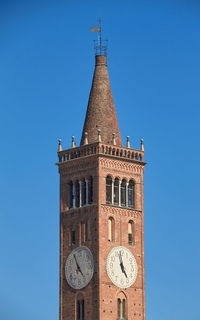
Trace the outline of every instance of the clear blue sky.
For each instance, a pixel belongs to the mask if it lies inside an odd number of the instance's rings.
[[[199,168],[200,80],[200,3],[194,0],[132,1],[68,1],[35,1],[0,1],[0,143],[1,147],[0,168],[0,234],[1,252],[0,275],[0,319],[5,320],[58,320],[59,215],[59,177],[55,163],[57,159],[57,139],[61,137],[65,148],[70,146],[72,134],[79,144],[93,74],[94,64],[93,40],[97,34],[89,32],[89,27],[97,25],[100,15],[102,19],[104,38],[109,39],[108,61],[110,79],[124,145],[126,135],[130,135],[132,148],[139,148],[139,138],[144,137],[146,167],[145,176],[145,223],[146,301],[147,320],[200,320],[199,297],[200,276],[199,233],[200,218],[199,201]]]

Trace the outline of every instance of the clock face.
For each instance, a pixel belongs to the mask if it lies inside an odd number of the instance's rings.
[[[127,248],[123,246],[117,246],[119,247],[114,247],[109,253],[107,257],[106,266],[108,275],[111,280],[117,287],[122,288],[127,288],[131,286],[136,280],[137,276],[137,263],[135,258],[131,251]]]
[[[68,283],[72,288],[77,289],[81,289],[85,287],[89,283],[92,278],[94,271],[94,267],[93,256],[90,250],[86,247],[82,246],[83,247],[78,247],[73,250],[69,255],[66,261],[65,267],[65,271],[66,279]]]

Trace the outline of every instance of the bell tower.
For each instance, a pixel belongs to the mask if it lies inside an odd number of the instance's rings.
[[[132,149],[127,136],[126,146],[122,146],[121,138],[108,73],[106,51],[97,46],[94,75],[80,145],[76,147],[74,137],[72,137],[72,144],[70,149],[62,150],[61,140],[59,140],[58,155],[58,165],[60,176],[60,305],[59,320],[145,320],[144,232],[143,179],[145,162],[143,161],[144,153],[143,139],[139,150]]]

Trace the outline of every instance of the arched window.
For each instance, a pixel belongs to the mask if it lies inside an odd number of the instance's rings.
[[[93,201],[93,179],[91,176],[88,180],[88,202],[90,205]]]
[[[119,205],[119,179],[117,178],[115,178],[114,183],[114,204]]]
[[[112,242],[115,241],[115,222],[113,217],[109,217],[108,222],[108,241]]]
[[[79,294],[77,298],[76,313],[76,320],[83,320],[85,319],[84,314],[85,313],[84,310],[84,299],[82,295],[83,294]]]
[[[128,190],[128,207],[135,208],[135,184],[133,180],[131,180],[129,181]]]
[[[82,190],[81,191],[81,204],[83,207],[86,203],[86,183],[85,179],[83,179],[81,185]]]
[[[111,204],[112,202],[112,180],[111,176],[107,176],[106,179],[106,202],[107,204]]]
[[[129,245],[133,245],[134,243],[134,224],[132,220],[131,219],[128,223],[128,243]]]
[[[80,188],[79,181],[76,181],[75,184],[75,207],[79,207],[80,205]]]
[[[123,179],[121,185],[121,206],[124,207],[126,206],[126,181],[127,180]]]
[[[126,298],[124,294],[123,293],[122,291],[119,295],[119,298],[117,300],[118,318],[118,320],[126,320]]]
[[[68,184],[68,205],[69,209],[72,208],[73,208],[73,184],[71,180]]]
[[[71,243],[73,246],[76,242],[76,233],[75,226],[73,223],[71,231]]]

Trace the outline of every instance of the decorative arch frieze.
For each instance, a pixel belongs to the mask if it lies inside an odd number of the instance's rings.
[[[142,212],[140,211],[129,210],[118,208],[120,207],[115,207],[107,205],[102,205],[101,207],[104,213],[109,214],[111,214],[115,216],[121,216],[133,218],[135,220],[142,217]]]
[[[103,158],[100,159],[100,164],[102,168],[115,169],[118,171],[128,172],[139,173],[143,173],[144,169],[143,166],[142,166],[138,164],[133,164],[127,163],[120,161],[116,160],[112,160]]]

